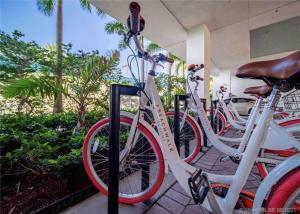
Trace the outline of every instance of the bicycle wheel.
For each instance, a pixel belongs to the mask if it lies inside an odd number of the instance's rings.
[[[293,148],[289,148],[291,149],[283,150],[275,150],[261,149],[260,153],[260,157],[272,158],[273,159],[283,160],[287,157],[289,157],[295,154],[296,152],[297,151]],[[278,124],[282,127],[286,128],[288,132],[300,142],[300,119],[291,119],[291,120]],[[268,174],[276,165],[274,164],[269,164],[261,162],[257,162],[256,165],[260,175],[264,179]],[[294,128],[297,127],[296,129]]]
[[[300,213],[300,167],[297,167],[297,168],[293,170],[283,177],[273,188],[265,204],[266,213],[270,214],[281,213]]]
[[[229,112],[231,119],[235,121],[236,119],[234,114],[232,110],[231,112],[229,109]],[[231,127],[231,123],[230,125],[229,120],[226,116],[226,128],[227,128]]]
[[[128,204],[132,204],[145,201],[146,200],[156,193],[163,181],[164,175],[164,159],[158,143],[150,131],[140,124],[138,124],[136,132],[137,141],[131,147],[127,155],[120,161],[119,174],[119,202]],[[109,118],[105,118],[94,125],[89,131],[84,141],[83,148],[83,160],[86,171],[90,179],[99,191],[107,195],[108,171],[109,167],[108,163],[109,157],[108,143],[109,135]],[[120,122],[120,155],[124,149],[131,126],[132,122],[132,119],[121,115]],[[141,179],[148,179],[142,176],[142,173],[145,173],[147,166],[149,169],[149,186],[145,186]]]
[[[194,160],[198,153],[200,152],[202,139],[201,138],[201,132],[195,123],[190,117],[189,114],[186,118],[184,125],[180,131],[180,136],[179,134],[180,142],[180,155],[183,160],[188,163],[189,163]],[[172,132],[173,132],[174,118],[174,112],[167,112],[166,115]],[[180,120],[180,124],[184,115],[180,112],[179,116]]]

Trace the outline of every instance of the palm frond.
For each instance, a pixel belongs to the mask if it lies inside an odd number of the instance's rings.
[[[179,61],[184,61],[182,59],[172,54],[171,55],[171,56],[174,60]]]
[[[37,4],[38,10],[45,14],[45,15],[50,16],[53,14],[55,4],[55,0],[37,0]]]
[[[122,40],[121,40],[118,45],[119,50],[125,50],[127,48],[127,44]]]
[[[106,17],[107,14],[101,9],[99,8],[97,8],[97,15],[101,17],[102,18]]]
[[[160,46],[154,43],[150,43],[147,47],[147,49],[146,47],[147,52],[152,53],[163,50]]]
[[[113,21],[106,23],[105,27],[105,31],[109,34],[119,33],[117,32],[122,31],[126,32],[128,30],[126,26],[122,23],[117,21]]]
[[[91,3],[87,0],[79,0],[81,7],[85,10],[86,10],[90,12],[92,12],[92,10]]]
[[[179,71],[182,65],[182,62],[179,61],[176,65],[175,70],[176,75],[178,76],[179,75]]]
[[[35,96],[40,95],[42,98],[47,97],[51,97],[55,95],[58,91],[62,91],[62,88],[57,86],[55,83],[55,78],[51,76],[43,76],[39,77],[32,77],[21,79],[14,80],[3,86],[3,94],[5,98],[9,98],[21,96],[29,97],[30,96]]]

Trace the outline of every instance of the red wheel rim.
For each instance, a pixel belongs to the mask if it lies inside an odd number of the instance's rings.
[[[189,163],[193,161],[200,151],[201,147],[202,139],[200,132],[200,131],[195,123],[190,117],[191,116],[187,115],[186,119],[191,125],[195,131],[196,137],[196,139],[197,143],[195,148],[189,156],[183,159],[185,162]],[[166,116],[174,116],[174,112],[168,112],[167,111]],[[183,113],[181,111],[179,114],[180,117],[183,117]]]
[[[129,204],[133,204],[145,201],[152,197],[158,190],[160,187],[163,181],[164,177],[164,168],[165,170],[164,159],[161,150],[158,143],[155,138],[148,129],[145,128],[142,124],[138,124],[139,129],[140,129],[147,138],[152,142],[152,146],[153,146],[157,153],[157,157],[159,161],[159,168],[158,177],[154,185],[152,185],[151,189],[144,194],[134,198],[128,198],[120,196],[119,197],[119,202],[122,203]],[[104,124],[109,122],[109,118],[105,118],[93,125],[87,134],[84,141],[83,147],[83,151],[82,153],[84,166],[87,173],[89,177],[92,182],[100,192],[101,192],[107,196],[108,194],[107,190],[97,182],[97,181],[93,174],[88,162],[88,145],[89,141],[93,134],[98,128]],[[132,124],[132,119],[127,117],[121,116],[120,121],[120,122],[124,122],[128,124]]]

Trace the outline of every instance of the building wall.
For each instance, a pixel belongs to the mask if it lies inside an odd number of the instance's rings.
[[[213,99],[217,99],[216,98],[215,94],[217,90],[219,90],[220,86],[224,86],[228,88],[228,93],[230,92],[237,96],[250,97],[250,96],[243,93],[244,89],[248,87],[264,85],[265,84],[263,81],[259,80],[247,79],[243,79],[235,77],[235,73],[238,67],[239,66],[229,69],[224,69],[222,70],[214,68],[212,71],[213,83]],[[271,60],[281,58],[286,56],[294,52],[295,51],[290,51],[292,52],[288,52],[277,54],[267,56],[256,58],[249,60],[252,62],[258,61]]]
[[[259,80],[245,79],[243,79],[235,77],[235,70],[233,69],[231,70],[226,70],[220,71],[219,75],[215,75],[211,77],[213,77],[213,99],[217,99],[216,95],[216,91],[219,90],[220,86],[224,86],[227,88],[227,92],[233,94],[237,96],[247,97],[251,97],[248,95],[246,95],[242,92],[246,89],[244,88],[255,86],[264,85],[264,82]]]

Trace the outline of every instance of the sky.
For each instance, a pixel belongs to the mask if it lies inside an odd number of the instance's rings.
[[[109,51],[118,49],[118,44],[121,38],[119,35],[110,35],[105,32],[104,28],[105,24],[114,19],[107,15],[105,18],[98,16],[95,10],[91,13],[81,8],[78,0],[63,0],[63,44],[72,43],[73,45],[73,51],[82,50],[87,51],[98,50],[101,54],[105,54]],[[56,11],[50,16],[46,16],[37,9],[36,0],[0,0],[0,30],[10,34],[13,30],[18,30],[25,34],[24,41],[36,41],[39,45],[55,44],[56,38]],[[121,51],[120,68],[126,64],[126,58],[129,54],[129,50]],[[131,77],[127,69],[123,69],[124,76]]]

